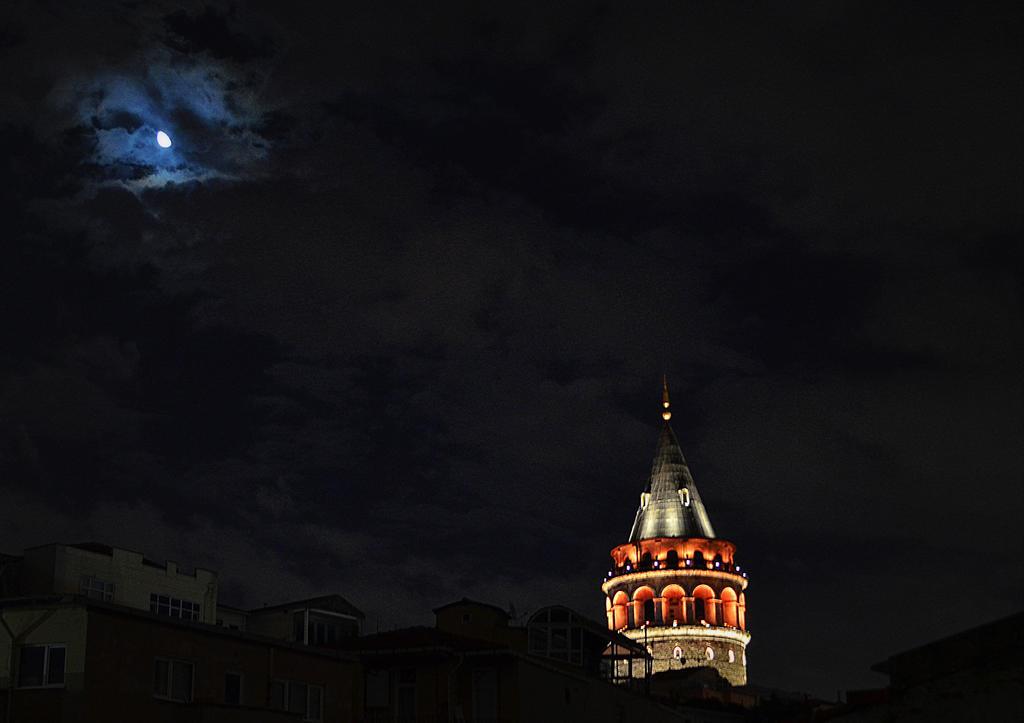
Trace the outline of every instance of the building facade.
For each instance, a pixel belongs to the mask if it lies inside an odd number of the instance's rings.
[[[361,720],[362,690],[360,663],[350,654],[286,642],[203,623],[184,620],[75,595],[0,600],[0,722],[5,723],[82,723],[116,721],[256,723],[284,723],[288,721],[351,723]]]
[[[436,626],[409,628],[370,635],[350,641],[365,669],[365,723],[566,723],[573,720],[594,723],[725,723],[738,717],[707,717],[702,712],[673,708],[628,686],[610,684],[601,674],[601,649],[619,636],[559,605],[535,611],[526,629],[509,625],[509,615],[494,606],[465,599],[435,609]]]
[[[746,648],[750,638],[746,623],[746,590],[749,579],[735,558],[736,544],[716,536],[670,422],[672,411],[666,382],[663,386],[661,430],[648,483],[642,493],[628,541],[612,549],[610,566],[601,588],[606,598],[607,627],[645,645],[651,655],[648,671],[633,669],[636,676],[695,667],[712,667],[734,686],[747,683]]]
[[[189,723],[196,721],[361,721],[362,692],[361,669],[355,657],[341,651],[348,639],[358,636],[364,614],[340,595],[328,595],[249,610],[219,604],[217,573],[204,569],[185,570],[173,562],[157,563],[136,552],[91,542],[74,544],[49,544],[0,558],[0,722],[141,720]]]
[[[217,573],[201,568],[181,570],[175,562],[156,563],[141,553],[92,542],[73,544],[52,544],[26,549],[21,557],[12,565],[15,569],[8,594],[32,595],[45,594],[80,595],[140,610],[147,610],[170,617],[214,624],[217,618]]]

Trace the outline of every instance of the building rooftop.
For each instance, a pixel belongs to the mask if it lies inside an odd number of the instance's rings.
[[[292,609],[297,608],[315,608],[350,616],[360,619],[365,619],[365,614],[341,595],[331,594],[300,600],[290,601],[274,605],[252,608],[245,612],[252,614],[258,614],[262,612]]]
[[[433,609],[435,614],[453,607],[466,605],[482,607],[490,610],[507,619],[511,616],[507,611],[493,604],[482,602],[463,597],[462,599],[445,604]]]
[[[388,631],[345,640],[344,649],[367,652],[420,651],[445,651],[460,652],[494,650],[507,650],[509,646],[487,641],[458,635],[431,627],[415,626],[392,631]]]
[[[335,649],[311,647],[300,643],[196,621],[176,618],[100,600],[81,595],[69,595],[50,594],[0,599],[0,610],[9,609],[44,607],[81,607],[93,609],[120,616],[146,620],[152,624],[186,629],[200,634],[234,638],[291,650],[321,657],[351,659],[350,655]]]

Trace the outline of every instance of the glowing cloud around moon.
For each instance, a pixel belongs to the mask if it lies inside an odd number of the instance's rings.
[[[157,144],[162,148],[168,148],[172,145],[172,141],[167,133],[161,130],[156,133]]]

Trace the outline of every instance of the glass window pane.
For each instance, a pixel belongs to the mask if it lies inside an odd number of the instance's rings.
[[[168,661],[162,660],[156,660],[154,667],[154,682],[153,689],[154,695],[165,696],[169,695],[168,683],[169,673],[169,665]]]
[[[270,704],[272,709],[279,710],[285,710],[285,682],[278,680],[274,680],[271,684]]]
[[[48,653],[46,682],[50,685],[63,685],[65,676],[65,667],[66,649],[63,647],[50,647]]]
[[[294,713],[299,713],[305,715],[307,702],[306,691],[306,685],[302,683],[292,681],[289,684],[288,711]]]
[[[234,673],[225,673],[225,687],[224,700],[226,704],[233,705],[239,705],[241,701],[241,675]]]
[[[307,714],[308,719],[314,721],[322,721],[322,699],[323,689],[319,686],[309,686],[309,702]]]
[[[19,661],[18,680],[18,686],[38,686],[44,684],[44,670],[45,646],[27,646],[21,648]]]
[[[396,715],[398,723],[414,723],[415,719],[415,687],[408,685],[400,685],[397,690],[397,710]]]
[[[187,702],[191,701],[192,693],[192,664],[180,661],[173,661],[172,666],[171,697],[175,700]]]

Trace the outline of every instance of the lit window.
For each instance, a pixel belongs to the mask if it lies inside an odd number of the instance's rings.
[[[705,654],[708,660],[713,660],[715,656],[714,655],[714,650],[709,645],[705,650]]]
[[[26,688],[37,687],[64,687],[65,677],[66,647],[62,644],[57,645],[37,645],[23,646],[20,650],[18,673],[18,687]]]
[[[747,665],[747,657],[745,653],[745,651],[742,655],[742,665],[745,666]]]
[[[89,575],[82,575],[80,581],[80,593],[90,598],[108,601],[113,601],[114,587],[113,582],[108,582]]]
[[[191,662],[185,661],[156,658],[154,668],[154,680],[153,693],[155,697],[188,703],[192,701],[194,667]]]
[[[734,663],[735,661],[735,656],[734,651],[730,649],[728,652],[728,659],[730,663]]]
[[[672,654],[674,659],[678,661],[678,660],[682,660],[683,652],[680,646],[675,646]]]

